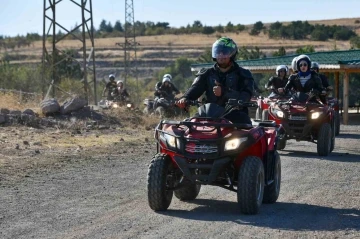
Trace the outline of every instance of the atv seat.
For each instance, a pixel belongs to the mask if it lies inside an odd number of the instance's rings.
[[[257,126],[270,127],[276,127],[276,122],[271,120],[264,120],[266,121],[258,120],[253,120],[253,126]]]

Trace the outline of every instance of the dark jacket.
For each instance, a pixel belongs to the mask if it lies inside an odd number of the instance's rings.
[[[170,81],[169,84],[167,87],[163,84],[160,82],[158,82],[155,87],[155,94],[154,92],[155,97],[173,98],[173,92],[175,92],[177,94],[181,93],[180,92]]]
[[[250,71],[240,67],[235,61],[233,65],[228,71],[224,73],[219,70],[216,64],[211,68],[201,70],[197,73],[197,77],[194,81],[192,85],[186,92],[183,97],[190,100],[197,100],[205,91],[207,103],[216,103],[221,106],[225,106],[225,103],[230,99],[234,99],[241,100],[245,102],[249,102],[254,90],[254,80]],[[222,95],[218,97],[213,93],[213,87],[216,86],[216,81],[219,82],[222,89]]]
[[[293,74],[289,76],[289,79],[285,87],[285,91],[287,92],[292,89],[293,89],[298,92],[301,92],[308,93],[313,89],[314,89],[320,92],[323,91],[323,87],[320,78],[316,72],[311,72],[311,78],[306,82],[304,86],[302,86],[302,85],[299,78],[297,74]]]
[[[326,88],[330,86],[327,78],[324,74],[319,74],[321,73],[318,74],[321,80],[323,87]]]
[[[282,79],[276,76],[275,77],[271,77],[268,82],[266,86],[266,88],[270,88],[272,86],[276,89],[280,88],[284,88],[286,85],[288,81],[288,79],[286,78]]]

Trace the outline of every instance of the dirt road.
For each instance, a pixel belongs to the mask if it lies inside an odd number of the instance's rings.
[[[207,186],[202,187],[198,198],[191,202],[181,202],[174,197],[168,211],[157,213],[152,211],[147,204],[146,179],[148,164],[155,151],[155,146],[151,136],[151,131],[134,133],[132,142],[128,142],[123,130],[114,136],[104,131],[102,136],[89,134],[85,137],[99,143],[104,134],[117,140],[101,147],[100,143],[86,146],[75,146],[60,150],[53,146],[45,144],[27,147],[20,145],[23,150],[15,149],[13,137],[19,129],[7,132],[2,141],[0,176],[0,238],[360,238],[360,126],[342,126],[342,134],[337,138],[334,152],[329,157],[319,157],[316,153],[316,145],[310,143],[289,141],[285,151],[280,151],[282,163],[282,181],[280,196],[277,203],[270,205],[263,205],[259,214],[253,216],[243,215],[238,212],[235,193],[217,187]],[[23,139],[45,132],[30,133],[24,128]],[[146,135],[150,140],[137,139],[136,134]],[[16,167],[10,165],[9,157],[16,161]],[[52,138],[55,132],[49,132],[48,137]],[[60,132],[55,138],[60,142]],[[21,168],[21,161],[28,163]],[[45,159],[52,163],[44,163]]]

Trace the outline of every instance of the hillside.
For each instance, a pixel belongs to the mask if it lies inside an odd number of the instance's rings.
[[[196,60],[206,49],[211,47],[212,43],[218,38],[219,34],[215,33],[210,35],[199,34],[183,35],[172,35],[142,36],[135,38],[139,43],[137,55],[139,61],[138,66],[140,78],[144,78],[152,76],[153,72],[171,64],[177,57],[185,57]],[[262,52],[269,56],[281,46],[285,47],[287,54],[293,54],[297,48],[308,45],[313,45],[316,51],[327,51],[336,49],[341,50],[346,50],[350,48],[350,41],[337,41],[333,40],[323,41],[297,40],[269,39],[268,35],[261,33],[257,36],[250,36],[246,30],[237,34],[235,33],[223,34],[234,39],[238,46],[245,46],[248,48],[259,47]],[[97,74],[100,78],[110,72],[118,72],[122,70],[124,56],[123,49],[115,44],[124,42],[124,38],[118,38],[103,38],[95,40],[97,70]],[[16,48],[7,52],[14,59],[10,62],[14,64],[35,63],[40,63],[42,52],[42,41],[36,41],[29,47]],[[309,21],[310,24],[341,25],[348,27],[353,30],[358,34],[360,33],[360,24],[356,23],[355,18],[337,19]],[[74,40],[63,40],[57,46],[62,49],[79,49],[79,54],[81,54],[80,49],[82,45],[80,41]],[[271,23],[264,23],[265,27]],[[284,21],[284,25],[289,24]]]

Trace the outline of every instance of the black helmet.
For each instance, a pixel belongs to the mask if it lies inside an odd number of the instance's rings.
[[[231,60],[234,61],[237,54],[238,50],[236,43],[230,38],[226,37],[221,37],[213,44],[212,49],[212,55],[213,61],[217,61],[216,60],[219,56],[224,57],[230,57]]]
[[[319,70],[319,64],[316,62],[312,62],[311,65],[311,69],[314,69]]]

